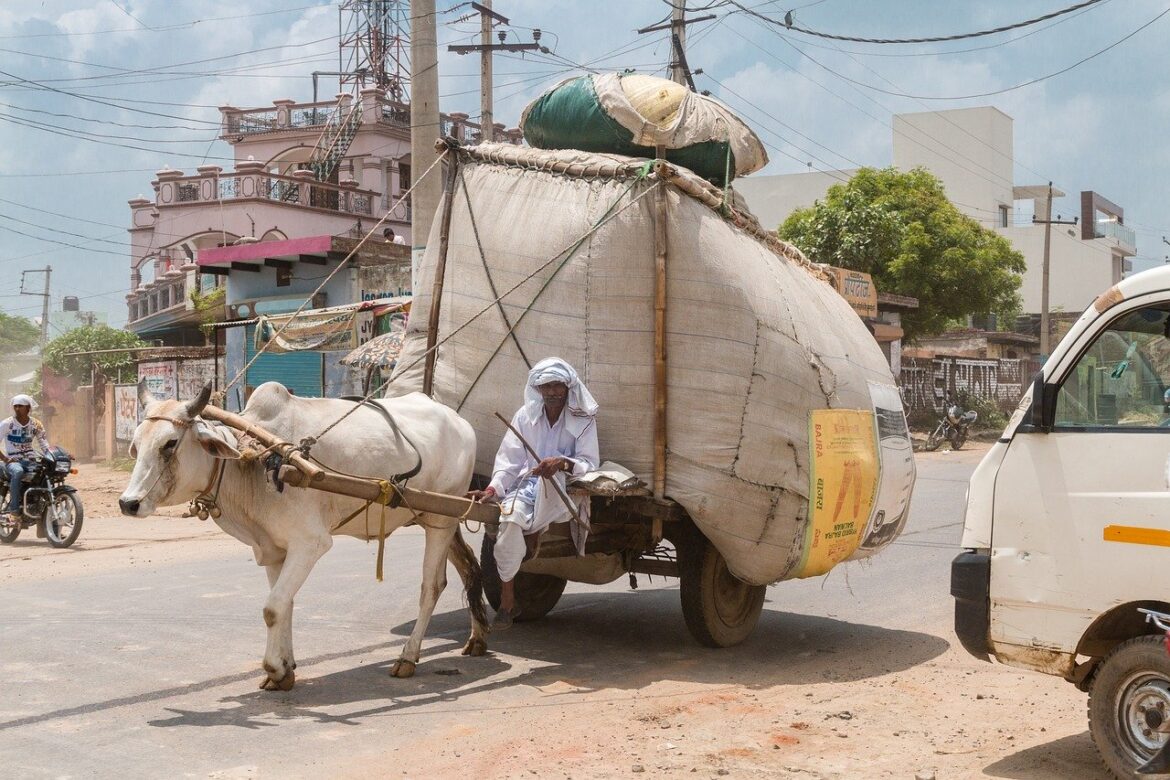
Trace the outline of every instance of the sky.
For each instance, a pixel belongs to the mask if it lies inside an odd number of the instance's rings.
[[[992,105],[1014,118],[1015,184],[1053,183],[1070,196],[1056,201],[1055,212],[1077,214],[1080,190],[1094,190],[1125,209],[1125,223],[1137,231],[1138,270],[1164,262],[1170,253],[1170,220],[1164,197],[1170,174],[1170,83],[1167,79],[1170,0],[1103,0],[1047,21],[1001,33],[937,43],[883,44],[836,40],[787,29],[744,12],[745,7],[780,22],[790,10],[796,26],[831,35],[885,40],[969,34],[1044,16],[1085,0],[1026,0],[974,3],[964,0],[688,0],[688,17],[716,16],[688,26],[686,53],[699,90],[708,90],[743,117],[766,144],[771,162],[759,175],[890,165],[893,114]],[[206,162],[231,167],[231,148],[217,138],[220,106],[263,107],[280,98],[312,100],[312,71],[340,70],[338,2],[295,0],[0,0],[0,275],[0,312],[37,316],[42,299],[21,294],[21,272],[52,267],[53,309],[66,294],[80,296],[83,310],[106,311],[113,325],[125,323],[129,273],[127,200],[150,195],[153,173],[167,166],[190,173]],[[514,127],[524,106],[559,81],[576,74],[631,69],[665,76],[670,53],[665,32],[636,33],[669,17],[665,0],[494,0],[493,10],[509,19],[508,42],[530,42],[535,28],[551,54],[495,55],[495,120]],[[449,43],[477,43],[479,24],[468,3],[437,0],[441,107],[445,112],[479,113],[479,57],[447,53]],[[44,275],[31,274],[24,289],[39,293]],[[338,86],[323,75],[319,94],[330,97]]]

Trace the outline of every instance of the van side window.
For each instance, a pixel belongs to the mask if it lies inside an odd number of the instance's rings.
[[[1170,329],[1166,303],[1124,313],[1102,331],[1061,383],[1057,398],[1054,425],[1059,428],[1094,428],[1098,427],[1170,430]]]

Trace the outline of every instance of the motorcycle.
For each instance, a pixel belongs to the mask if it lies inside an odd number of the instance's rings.
[[[926,451],[936,451],[943,441],[949,441],[952,449],[957,450],[961,449],[967,438],[970,425],[974,423],[978,417],[978,413],[974,411],[964,412],[958,404],[953,402],[948,398],[945,407],[945,413],[934,430],[928,436],[925,446]]]
[[[78,473],[72,467],[71,456],[59,447],[54,448],[34,461],[22,480],[25,485],[20,513],[0,516],[0,543],[9,544],[15,541],[22,530],[37,526],[37,538],[46,538],[53,548],[67,548],[75,542],[82,528],[84,510],[75,488],[64,483],[68,475]],[[9,487],[7,478],[0,480],[0,506],[7,506]]]

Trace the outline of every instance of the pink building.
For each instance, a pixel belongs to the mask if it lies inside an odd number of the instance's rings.
[[[371,88],[327,102],[305,103],[276,99],[272,107],[244,109],[223,106],[220,138],[232,145],[235,161],[232,171],[217,165],[200,166],[192,173],[163,168],[152,183],[154,198],[131,199],[131,265],[127,330],[174,345],[204,343],[192,294],[206,295],[226,285],[228,304],[233,300],[231,278],[234,271],[247,271],[249,290],[271,287],[271,296],[287,295],[288,259],[258,269],[223,266],[209,274],[196,263],[200,251],[244,243],[282,241],[317,236],[361,237],[388,213],[384,225],[410,245],[410,200],[395,205],[410,185],[410,106],[390,101],[382,89]],[[442,133],[466,143],[478,143],[481,129],[463,114],[442,115]],[[520,144],[520,131],[497,126],[496,138]],[[329,272],[314,258],[310,277]],[[360,292],[354,289],[350,300],[330,300],[329,306],[357,301]]]

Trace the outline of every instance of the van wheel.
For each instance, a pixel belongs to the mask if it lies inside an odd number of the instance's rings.
[[[1144,635],[1119,644],[1104,660],[1097,671],[1090,692],[1088,712],[1090,733],[1107,767],[1119,778],[1132,778],[1136,768],[1151,758],[1167,741],[1168,735],[1159,731],[1163,723],[1170,720],[1170,660],[1163,637],[1159,635]]]
[[[519,613],[514,619],[518,622],[535,621],[545,616],[555,607],[567,584],[567,580],[558,577],[520,571],[515,578],[515,598]],[[480,562],[483,578],[485,596],[494,610],[499,610],[502,584],[500,580],[494,557],[495,538],[484,534],[481,547]]]
[[[709,540],[694,528],[685,538],[677,540],[676,545],[679,563],[680,593],[684,618],[690,633],[701,645],[718,648],[739,645],[754,631],[762,611],[766,587],[751,585],[735,577],[729,570],[723,557]]]

